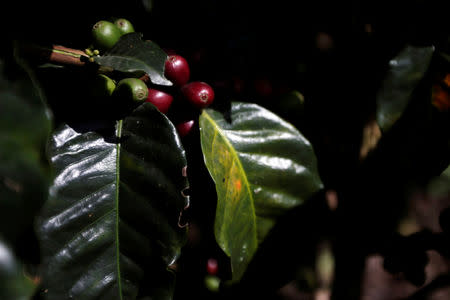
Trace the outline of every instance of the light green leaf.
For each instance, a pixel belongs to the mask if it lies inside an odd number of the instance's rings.
[[[297,129],[271,112],[255,104],[238,102],[233,102],[231,108],[231,124],[226,120],[221,113],[212,109],[205,109],[200,116],[201,144],[206,165],[215,183],[218,197],[215,224],[215,233],[217,241],[226,254],[231,257],[233,280],[240,280],[248,264],[259,245],[281,214],[292,208],[302,204],[314,193],[323,187],[318,172],[316,159],[312,146]]]

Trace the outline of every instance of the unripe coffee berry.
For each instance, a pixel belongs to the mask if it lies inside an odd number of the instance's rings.
[[[119,19],[115,20],[114,24],[117,26],[120,31],[122,35],[125,34],[130,33],[135,31],[133,26],[129,20],[122,18]]]
[[[165,70],[164,74],[166,78],[172,82],[176,86],[182,86],[188,82],[190,77],[190,69],[186,59],[179,55],[169,55],[165,63]]]
[[[173,96],[165,92],[154,89],[148,89],[148,95],[146,101],[151,103],[157,107],[159,111],[165,114],[167,113],[173,101]]]
[[[119,39],[122,34],[117,26],[109,21],[101,20],[94,25],[92,29],[93,42],[96,47],[103,51],[111,49],[116,43]]]
[[[94,79],[91,86],[91,91],[93,96],[100,97],[107,97],[112,95],[116,87],[116,82],[115,84],[114,80],[103,74],[98,74]]]
[[[116,87],[115,94],[119,96],[124,98],[129,99],[135,102],[142,102],[146,100],[148,96],[148,89],[145,83],[141,80],[137,78],[126,78],[121,80],[120,80]]]
[[[201,109],[210,106],[213,101],[215,96],[213,88],[208,84],[204,82],[199,81],[195,81],[184,85],[181,89],[183,96],[194,106]]]
[[[212,292],[219,292],[220,286],[220,278],[219,278],[216,276],[210,275],[206,275],[204,281],[206,288]]]

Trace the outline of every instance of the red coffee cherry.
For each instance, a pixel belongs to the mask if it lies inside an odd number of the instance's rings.
[[[254,82],[253,83],[255,91],[259,96],[266,97],[270,97],[273,93],[273,88],[272,84],[270,80],[266,78],[261,78],[254,80]]]
[[[151,103],[157,107],[159,111],[165,114],[167,113],[173,101],[173,96],[165,92],[154,89],[149,88],[148,91],[148,96],[146,100],[146,102],[150,102]]]
[[[195,123],[195,121],[194,120],[190,120],[188,121],[182,122],[176,125],[177,133],[178,131],[179,136],[183,138],[184,137],[188,135],[191,131]]]
[[[190,77],[190,69],[186,59],[179,55],[169,55],[165,63],[165,71],[164,73],[166,78],[172,82],[176,86],[182,86],[188,82]]]
[[[206,265],[207,271],[207,273],[211,275],[216,275],[218,271],[218,264],[217,260],[213,258],[209,258],[207,262],[207,267]]]
[[[181,89],[183,95],[191,104],[200,109],[208,107],[213,101],[215,96],[213,88],[208,84],[204,82],[199,81],[195,81],[184,85]]]

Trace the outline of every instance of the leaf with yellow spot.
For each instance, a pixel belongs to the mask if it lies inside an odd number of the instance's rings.
[[[311,144],[296,128],[273,113],[255,104],[239,102],[233,102],[231,109],[231,122],[227,121],[221,113],[212,109],[205,109],[200,116],[201,144],[206,165],[215,183],[218,197],[215,224],[215,232],[217,243],[231,259],[234,282],[241,278],[260,243],[275,223],[277,218],[286,211],[303,203],[313,194],[323,187],[318,172],[316,158]]]

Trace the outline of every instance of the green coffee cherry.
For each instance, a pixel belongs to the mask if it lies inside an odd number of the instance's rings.
[[[119,19],[115,20],[114,24],[118,27],[121,33],[121,34],[125,34],[130,33],[135,31],[133,26],[129,20],[122,18]]]
[[[114,24],[108,21],[102,20],[94,25],[92,29],[93,42],[96,47],[103,51],[111,49],[116,43],[119,39],[122,34],[119,28]]]
[[[137,78],[127,78],[120,80],[116,87],[115,94],[126,99],[130,99],[135,102],[142,102],[146,100],[148,96],[148,88],[146,84],[141,80]]]
[[[103,74],[98,74],[94,79],[91,86],[92,94],[97,97],[107,97],[112,95],[116,87],[116,83],[112,79],[107,76]]]
[[[206,288],[209,290],[213,292],[218,292],[220,288],[220,280],[217,276],[211,275],[206,275],[204,280]]]

